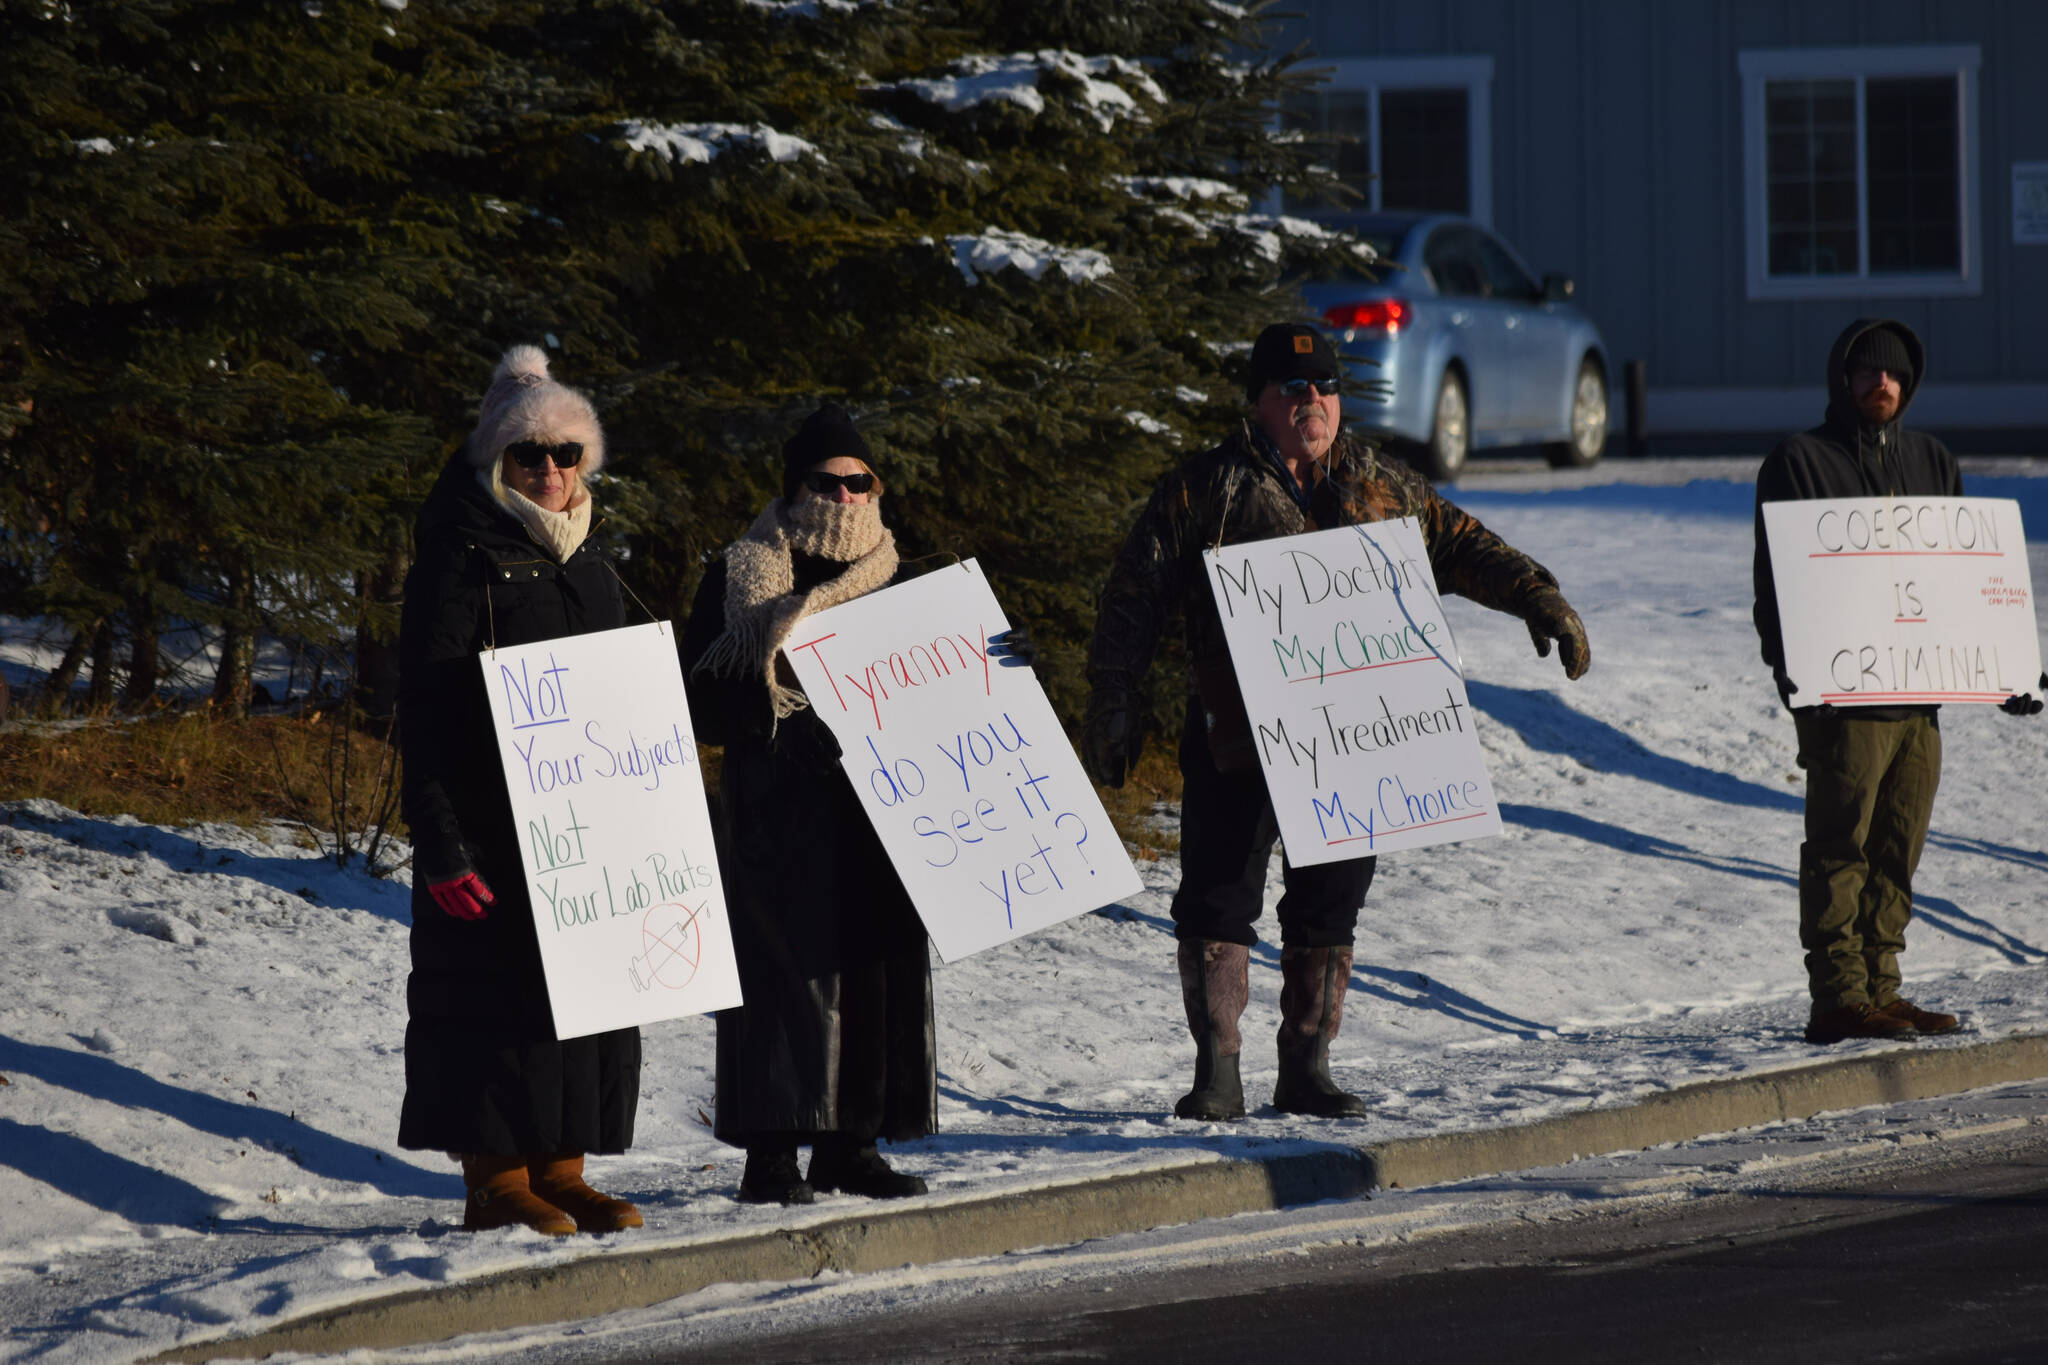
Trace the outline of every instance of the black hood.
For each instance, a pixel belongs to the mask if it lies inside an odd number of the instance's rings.
[[[459,449],[443,468],[416,517],[416,535],[423,538],[432,531],[449,526],[471,534],[495,531],[510,535],[519,533],[518,523],[509,511],[498,506],[481,483]]]
[[[1903,341],[1912,365],[1912,378],[1902,386],[1899,407],[1893,422],[1901,421],[1925,374],[1925,353],[1921,341],[1909,326],[1896,320],[1875,318],[1858,318],[1837,337],[1830,351],[1827,364],[1828,420],[1854,429],[1862,424],[1862,417],[1850,392],[1846,360],[1856,341],[1867,332],[1880,328],[1890,329]]]

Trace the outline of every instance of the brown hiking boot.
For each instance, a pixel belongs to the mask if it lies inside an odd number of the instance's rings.
[[[1955,1015],[1924,1010],[1902,997],[1875,1008],[1878,1014],[1904,1022],[1920,1034],[1931,1035],[1951,1033],[1959,1029],[1959,1019]]]
[[[567,1214],[535,1195],[530,1187],[526,1158],[522,1156],[466,1155],[462,1157],[463,1174],[468,1193],[463,1227],[471,1231],[523,1226],[549,1236],[571,1236],[577,1231],[576,1222]]]
[[[1916,1030],[1910,1023],[1875,1009],[1866,1003],[1859,1002],[1826,1009],[1816,1006],[1806,1027],[1805,1038],[1808,1043],[1827,1045],[1854,1038],[1896,1038],[1913,1036]]]
[[[583,1178],[584,1158],[581,1153],[566,1153],[530,1161],[528,1167],[530,1187],[538,1197],[571,1216],[582,1233],[604,1233],[643,1227],[643,1219],[637,1208],[629,1202],[602,1194],[586,1184]]]

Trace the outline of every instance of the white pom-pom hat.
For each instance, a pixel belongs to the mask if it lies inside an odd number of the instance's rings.
[[[592,405],[583,394],[550,378],[548,358],[539,347],[521,344],[505,352],[481,401],[478,423],[469,442],[467,456],[471,465],[480,470],[497,466],[507,445],[528,439],[548,444],[579,441],[585,449],[578,473],[587,476],[602,467],[605,453],[603,432]]]

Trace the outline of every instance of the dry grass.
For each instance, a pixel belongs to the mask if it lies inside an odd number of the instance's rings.
[[[90,815],[130,814],[145,823],[169,825],[205,821],[255,824],[271,820],[302,821],[325,833],[333,830],[331,783],[339,764],[333,720],[326,716],[229,719],[200,709],[143,717],[19,723],[0,729],[0,800],[42,797]],[[1161,826],[1154,812],[1159,803],[1179,804],[1182,783],[1171,745],[1153,745],[1121,790],[1099,789],[1114,827],[1139,860],[1179,852],[1178,829]],[[387,747],[372,736],[356,733],[349,742],[347,795],[350,829],[365,828]],[[699,748],[708,789],[717,790],[719,750]],[[401,817],[392,816],[392,834],[407,837]]]
[[[1121,789],[1097,788],[1114,827],[1139,860],[1151,862],[1163,854],[1178,854],[1180,847],[1178,828],[1161,826],[1154,810],[1162,802],[1178,807],[1183,789],[1174,745],[1149,744]]]
[[[147,823],[173,825],[201,820],[252,824],[274,819],[297,820],[330,831],[340,754],[330,755],[335,723],[327,716],[225,719],[203,709],[130,719],[113,717],[59,722],[27,722],[0,729],[0,800],[42,797],[93,815],[131,814]],[[361,829],[368,820],[380,768],[389,752],[379,740],[357,733],[349,744],[346,796],[351,828]],[[394,817],[393,832],[404,838],[402,824]]]

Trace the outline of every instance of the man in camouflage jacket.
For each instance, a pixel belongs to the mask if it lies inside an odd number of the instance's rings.
[[[1216,1120],[1243,1116],[1238,1024],[1248,993],[1248,961],[1278,829],[1200,555],[1207,548],[1409,516],[1418,518],[1438,587],[1526,620],[1540,656],[1557,640],[1568,678],[1579,679],[1591,662],[1584,629],[1549,572],[1441,497],[1420,476],[1339,430],[1338,359],[1328,340],[1312,328],[1277,323],[1262,332],[1253,349],[1247,393],[1255,412],[1240,430],[1163,478],[1119,553],[1102,597],[1088,665],[1092,691],[1083,737],[1083,758],[1097,782],[1120,787],[1142,745],[1140,690],[1162,629],[1175,610],[1183,612],[1193,677],[1179,759],[1184,781],[1181,833],[1182,881],[1172,903],[1184,1000],[1197,1051],[1195,1086],[1176,1106],[1178,1116]],[[1276,1109],[1317,1115],[1362,1116],[1364,1104],[1333,1085],[1326,1066],[1349,981],[1356,919],[1376,867],[1372,856],[1285,871],[1285,891],[1279,903],[1283,976]]]

